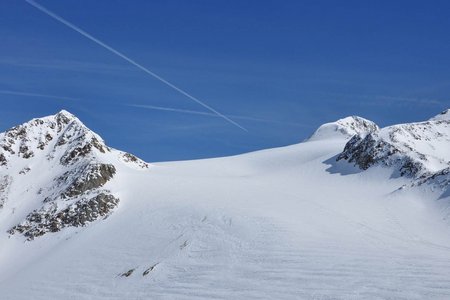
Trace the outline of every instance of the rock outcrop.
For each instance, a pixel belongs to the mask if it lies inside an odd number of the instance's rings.
[[[450,157],[450,125],[449,110],[447,110],[427,121],[423,122],[395,125],[387,127],[365,134],[355,134],[347,143],[343,151],[337,158],[337,160],[345,160],[365,170],[372,166],[379,165],[392,167],[399,172],[399,176],[408,176],[415,180],[414,184],[422,184],[428,182],[438,182],[440,186],[448,186],[449,179]]]

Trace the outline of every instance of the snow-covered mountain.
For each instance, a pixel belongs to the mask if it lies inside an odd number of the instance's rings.
[[[68,226],[82,226],[101,218],[106,218],[119,203],[119,199],[109,191],[108,185],[114,184],[118,164],[126,165],[133,168],[148,168],[149,165],[130,154],[110,149],[99,136],[88,129],[81,121],[66,111],[61,111],[56,115],[32,120],[0,134],[0,187],[0,207],[14,213],[2,215],[2,221],[13,226],[7,231],[12,234],[22,234],[30,240],[49,232],[56,232]]]
[[[421,184],[430,181],[436,182],[436,178],[441,178],[446,177],[447,180],[441,180],[440,185],[445,188],[449,185],[448,175],[450,168],[450,118],[449,109],[440,114],[424,122],[394,125],[378,130],[374,130],[370,132],[361,132],[353,136],[351,140],[347,143],[343,152],[339,155],[338,160],[343,159],[353,163],[365,170],[374,165],[394,166],[393,171],[398,171],[400,176],[408,176],[417,179],[417,182]]]
[[[350,116],[333,122],[324,124],[318,128],[308,140],[312,141],[321,139],[340,138],[344,137],[349,139],[353,136],[359,134],[365,134],[377,131],[379,130],[379,127],[373,122],[363,118],[356,116]]]
[[[355,116],[322,125],[307,141],[295,145],[224,158],[148,164],[130,154],[113,149],[72,114],[63,111],[53,116],[31,120],[0,135],[0,299],[327,299],[445,299],[450,297],[450,278],[449,175],[450,123],[448,110],[427,121],[379,128],[375,123]]]

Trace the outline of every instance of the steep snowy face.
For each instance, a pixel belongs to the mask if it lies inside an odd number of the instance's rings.
[[[366,135],[356,135],[347,143],[343,152],[338,156],[337,160],[346,160],[353,163],[364,170],[374,165],[394,166],[399,171],[401,176],[409,176],[418,179],[420,184],[429,180],[437,180],[445,186],[447,181],[443,177],[448,176],[450,164],[450,121],[448,110],[426,122],[422,122],[390,126]]]
[[[365,134],[377,131],[379,128],[375,123],[366,119],[356,116],[350,116],[331,123],[327,123],[320,126],[308,140],[310,141],[327,139],[334,138],[342,138],[349,139],[353,136],[357,134],[365,135]]]
[[[0,212],[3,221],[8,224],[10,234],[22,234],[31,240],[48,232],[55,232],[70,226],[83,226],[98,219],[107,217],[119,203],[119,199],[108,187],[114,179],[119,164],[140,169],[148,168],[147,164],[130,154],[109,148],[100,137],[89,129],[73,115],[66,111],[61,111],[56,115],[32,120],[0,134]]]

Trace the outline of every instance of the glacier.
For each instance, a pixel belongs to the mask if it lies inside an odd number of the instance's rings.
[[[147,163],[131,154],[111,148],[71,113],[63,111],[55,115],[33,120],[0,134],[0,299],[399,299],[450,298],[450,244],[449,209],[450,119],[447,111],[427,121],[379,128],[374,122],[355,116],[324,124],[308,140],[294,145],[228,157],[188,161]]]

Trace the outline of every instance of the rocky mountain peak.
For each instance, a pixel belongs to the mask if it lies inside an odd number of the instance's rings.
[[[71,122],[72,121],[76,120],[80,122],[76,116],[64,109],[60,111],[54,116],[56,120],[58,120],[63,123],[67,124]]]
[[[54,115],[42,118],[37,118],[30,121],[14,127],[0,134],[0,165],[7,166],[13,161],[17,163],[16,157],[27,159],[33,159],[34,156],[39,160],[44,155],[49,159],[54,159],[57,155],[63,164],[69,164],[76,161],[82,156],[93,155],[97,152],[105,153],[110,150],[99,136],[87,128],[78,118],[66,111],[62,111]]]
[[[308,140],[312,141],[315,140],[320,140],[334,138],[342,138],[349,139],[353,136],[357,134],[364,135],[379,130],[379,127],[375,123],[371,121],[358,116],[350,116],[345,118],[337,120],[337,121],[321,125]]]
[[[59,231],[66,227],[83,226],[98,219],[108,217],[119,202],[119,198],[111,193],[107,187],[114,181],[120,169],[127,168],[146,170],[149,165],[133,155],[113,149],[107,146],[101,137],[89,129],[75,115],[63,110],[54,115],[35,119],[12,128],[0,134],[0,213],[8,210],[17,212],[20,206],[20,214],[26,216],[11,227],[9,234],[23,234],[30,240],[47,233]]]
[[[426,178],[432,178],[435,182],[438,178],[441,185],[448,185],[450,181],[449,173],[450,163],[450,120],[447,119],[449,112],[447,110],[428,121],[395,125],[386,127],[368,134],[359,134],[352,137],[346,144],[343,152],[338,156],[337,160],[346,160],[365,170],[375,165],[390,166],[397,170],[401,176],[408,176],[418,180],[423,183],[427,181]],[[448,178],[444,178],[441,176],[447,176]]]

